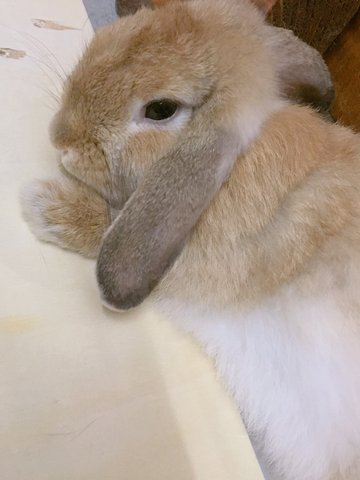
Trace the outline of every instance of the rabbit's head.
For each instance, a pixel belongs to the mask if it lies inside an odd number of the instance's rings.
[[[143,9],[99,31],[65,84],[61,108],[52,122],[51,135],[54,144],[62,153],[62,163],[67,171],[95,188],[115,207],[120,207],[135,189],[139,180],[150,165],[165,155],[184,138],[184,132],[200,112],[202,121],[217,123],[238,136],[238,151],[244,149],[257,135],[262,123],[273,107],[276,97],[276,89],[270,56],[264,41],[264,20],[259,10],[246,2],[226,0],[198,0],[193,2],[173,1],[155,10]]]
[[[115,308],[126,309],[139,304],[158,283],[181,250],[201,214],[226,179],[234,163],[258,135],[266,118],[281,105],[276,67],[263,11],[258,8],[259,0],[253,3],[247,0],[162,0],[158,9],[144,8],[97,33],[65,85],[61,108],[51,124],[51,137],[55,146],[62,152],[62,164],[68,172],[95,189],[116,209],[123,209],[105,236],[98,260],[97,275],[104,302]],[[264,1],[265,7],[271,7],[273,0]]]

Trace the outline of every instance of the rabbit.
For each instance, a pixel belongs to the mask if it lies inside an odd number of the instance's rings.
[[[349,129],[325,120],[319,112],[288,99],[284,93],[291,83],[291,71],[297,60],[290,58],[288,71],[277,53],[288,48],[273,39],[277,31],[265,23],[265,9],[247,0],[178,0],[163,2],[158,9],[143,8],[98,32],[65,84],[61,106],[50,126],[50,138],[61,154],[62,172],[58,179],[35,181],[24,189],[21,200],[24,217],[38,238],[98,259],[96,271],[101,299],[107,307],[121,311],[133,308],[148,299],[183,330],[192,334],[211,358],[241,413],[268,480],[358,480],[360,476],[360,303],[358,299],[360,275],[360,137]],[[295,91],[300,74],[294,72]],[[325,86],[326,96],[332,85]]]

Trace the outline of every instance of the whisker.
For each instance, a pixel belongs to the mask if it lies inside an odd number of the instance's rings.
[[[29,56],[30,59],[32,59],[37,67],[51,84],[53,89],[52,95],[57,95],[55,96],[59,99],[60,99],[62,90],[62,84],[58,84],[54,78],[50,76],[48,71],[47,69],[49,68],[47,64],[40,59],[37,58],[32,56]],[[51,69],[51,73],[53,73]],[[47,68],[42,68],[45,67]]]
[[[40,53],[41,52],[41,48],[45,49],[45,50],[51,58],[51,59],[55,61],[55,65],[53,64],[51,65],[55,68],[56,68],[56,72],[63,81],[67,78],[67,74],[61,63],[54,53],[51,51],[49,47],[40,40],[32,35],[27,33],[25,33],[26,37],[31,41],[32,41],[34,46],[39,49]],[[60,70],[60,73],[57,69],[58,67]],[[38,45],[35,44],[36,41]]]
[[[42,58],[45,57],[52,61],[46,65],[48,69],[52,71],[52,73],[56,75],[61,82],[64,82],[67,76],[67,74],[64,69],[60,62],[54,53],[43,42],[27,32],[23,32],[16,29],[0,23],[0,26],[16,34],[23,40],[25,40],[28,46],[32,46],[35,50],[33,55],[40,53]]]

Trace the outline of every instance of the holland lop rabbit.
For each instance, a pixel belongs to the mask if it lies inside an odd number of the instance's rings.
[[[61,108],[51,123],[51,140],[61,153],[62,176],[57,179],[34,182],[24,190],[22,198],[24,216],[38,238],[97,258],[97,279],[104,304],[122,311],[136,306],[148,297],[202,344],[213,360],[240,410],[269,480],[360,480],[360,138],[350,130],[325,121],[319,113],[286,99],[306,85],[325,99],[331,98],[331,83],[325,67],[317,58],[300,72],[293,69],[309,50],[290,35],[267,25],[260,7],[246,0],[175,0],[153,10],[145,8],[99,31],[64,86]]]

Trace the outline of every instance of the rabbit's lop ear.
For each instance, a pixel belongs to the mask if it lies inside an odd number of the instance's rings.
[[[138,187],[106,234],[98,259],[97,268],[97,277],[104,304],[111,308],[125,310],[136,306],[144,300],[158,283],[181,251],[196,222],[228,175],[237,157],[237,145],[236,138],[214,126],[207,125],[202,121],[194,122],[196,116],[188,127],[187,132],[178,146],[166,156],[150,166]]]
[[[268,27],[268,43],[272,45],[277,73],[282,94],[285,98],[289,98],[297,103],[309,104],[324,113],[328,112],[332,101],[334,97],[334,88],[330,72],[320,53],[294,35],[292,31],[286,29],[274,27]]]

